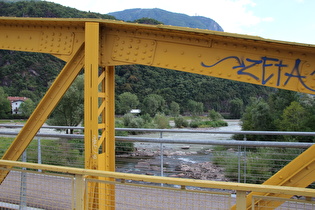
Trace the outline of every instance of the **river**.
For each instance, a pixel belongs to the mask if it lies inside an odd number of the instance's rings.
[[[197,163],[209,162],[211,159],[211,152],[206,152],[211,150],[212,146],[208,145],[190,144],[192,145],[174,144],[163,144],[163,165],[164,167],[163,176],[170,176],[175,174],[176,169],[179,165]],[[120,172],[135,173],[140,174],[161,175],[161,159],[160,154],[161,148],[161,144],[155,143],[135,143],[134,145],[137,151],[141,154],[150,154],[148,156],[120,157],[116,157],[116,170]],[[163,133],[161,137],[169,139],[180,139],[203,140],[226,140],[231,139],[232,135],[228,134],[184,133]],[[215,128],[207,128],[208,130],[223,131],[240,131],[241,127],[238,120],[225,120],[228,122],[228,126]],[[147,133],[146,134],[132,135],[134,137],[160,138],[161,133]]]

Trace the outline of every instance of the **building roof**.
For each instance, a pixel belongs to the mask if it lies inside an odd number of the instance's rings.
[[[27,97],[22,97],[10,96],[6,98],[11,102],[11,103],[17,101],[24,101],[28,99]]]

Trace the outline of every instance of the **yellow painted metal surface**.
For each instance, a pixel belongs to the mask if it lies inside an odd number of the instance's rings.
[[[315,46],[311,45],[285,42],[264,39],[259,37],[160,25],[156,26],[126,23],[118,21],[87,19],[56,19],[34,18],[0,18],[0,49],[45,53],[49,53],[67,62],[67,64],[46,94],[20,133],[2,158],[6,160],[17,160],[26,148],[84,65],[85,71],[85,167],[89,169],[99,169],[109,171],[115,171],[114,148],[114,66],[119,65],[140,64],[188,72],[255,84],[313,94],[315,90]],[[290,170],[286,167],[269,180],[265,184],[306,187],[309,183],[314,181],[314,146],[290,164]],[[92,189],[93,199],[97,199],[99,187],[95,185]],[[104,193],[115,201],[112,189]],[[6,177],[5,171],[0,171],[0,182]],[[295,172],[293,178],[291,170]],[[99,139],[99,129],[101,134]]]

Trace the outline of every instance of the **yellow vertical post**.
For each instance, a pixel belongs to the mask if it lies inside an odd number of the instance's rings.
[[[106,107],[105,112],[106,128],[105,130],[106,134],[105,136],[106,140],[103,145],[105,146],[104,152],[106,157],[105,160],[105,170],[110,171],[115,171],[115,70],[113,66],[106,67],[105,78]],[[107,209],[114,209],[115,205],[115,186],[109,183],[106,187],[106,194],[107,200],[106,198],[107,203],[106,204],[109,208]],[[115,180],[109,179],[110,182]]]
[[[85,144],[85,168],[92,169],[98,169],[98,112],[98,72],[99,64],[98,66],[99,58],[99,23],[93,22],[86,22],[85,25],[85,78],[84,80],[85,84],[84,95],[85,99],[84,104],[84,114],[85,136],[84,140]],[[88,199],[85,201],[88,202],[89,209],[98,209],[98,187],[96,183],[89,183],[88,188]]]
[[[100,105],[98,111],[101,121],[97,127],[101,130],[101,134],[99,140],[99,144],[102,148],[102,152],[99,156],[99,170],[115,171],[115,103],[114,105],[115,97],[114,95],[115,91],[115,74],[113,65],[108,67],[104,68],[103,67],[100,73],[99,80],[99,86],[100,91],[98,95],[99,95],[99,101]],[[102,184],[99,186],[100,190],[100,194],[99,198],[100,202],[100,206],[105,206],[105,209],[115,209],[115,186],[112,184]],[[115,181],[111,178],[101,178],[102,180],[111,181]]]
[[[242,191],[238,190],[236,193],[236,210],[246,210],[246,191]]]

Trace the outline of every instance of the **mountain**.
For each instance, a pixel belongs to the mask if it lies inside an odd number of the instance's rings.
[[[222,27],[216,22],[210,18],[199,16],[190,16],[183,14],[179,13],[175,13],[160,9],[156,8],[152,9],[142,9],[138,8],[136,9],[129,9],[121,11],[109,13],[109,14],[121,20],[128,21],[132,21],[143,18],[143,17],[147,18],[151,18],[159,21],[166,25],[186,27],[204,29],[219,31],[223,31]]]

